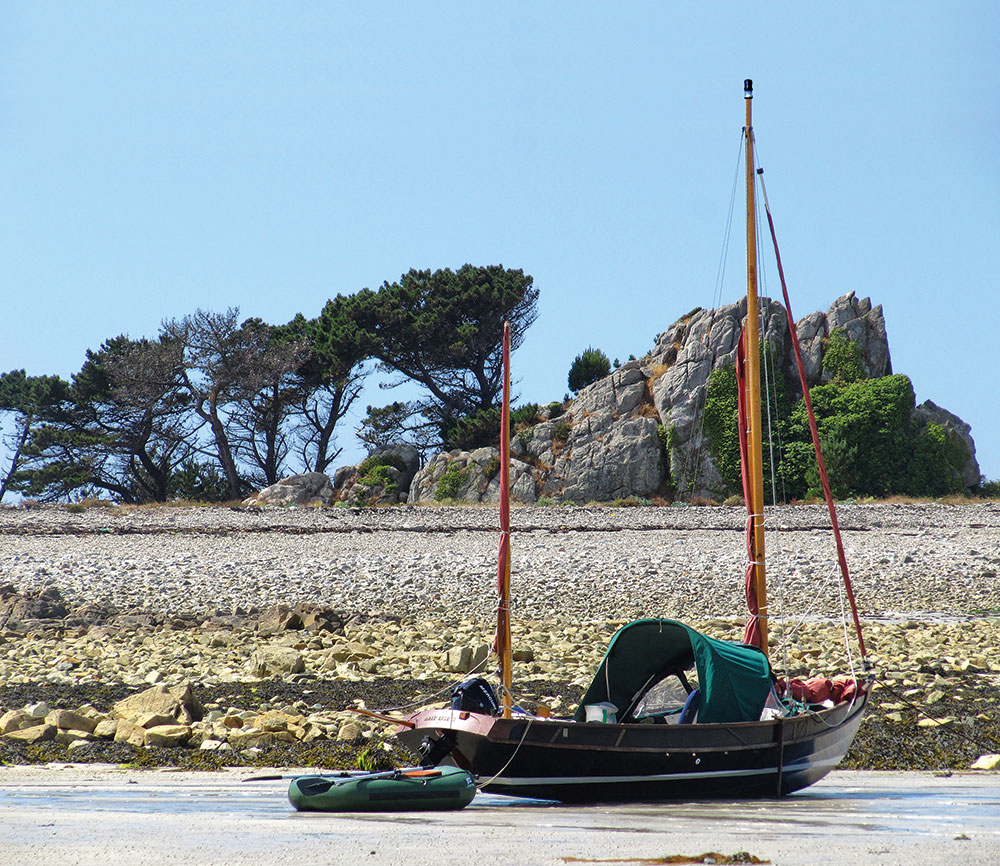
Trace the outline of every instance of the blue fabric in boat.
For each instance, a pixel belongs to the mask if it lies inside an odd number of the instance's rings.
[[[699,709],[701,693],[699,689],[693,689],[689,694],[683,706],[678,720],[678,724],[689,724],[695,721]]]
[[[768,659],[758,648],[741,643],[711,638],[679,622],[667,619],[644,619],[630,623],[619,630],[611,640],[606,654],[574,717],[578,721],[585,721],[585,705],[609,700],[623,712],[631,705],[640,692],[677,669],[696,667],[701,694],[698,723],[758,721],[771,687],[772,677]]]

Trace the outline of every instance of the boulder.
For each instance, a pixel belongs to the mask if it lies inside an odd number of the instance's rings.
[[[452,672],[465,673],[481,670],[489,654],[489,648],[485,645],[479,645],[475,647],[463,646],[452,647],[444,655],[441,665],[444,670]]]
[[[112,717],[119,720],[128,720],[134,722],[145,714],[151,713],[166,716],[183,723],[202,720],[204,713],[203,707],[187,681],[170,688],[163,685],[157,685],[122,700],[115,704],[112,710]]]
[[[33,727],[39,724],[39,719],[24,710],[17,709],[9,711],[0,716],[0,735],[4,735],[24,729]]]
[[[242,750],[253,748],[265,748],[271,746],[278,742],[276,733],[259,730],[255,728],[250,728],[243,730],[233,730],[228,735],[228,742],[233,749]]]
[[[70,746],[76,743],[87,743],[95,741],[98,739],[92,732],[82,730],[64,729],[58,729],[54,738],[55,742]]]
[[[114,737],[114,742],[119,743],[125,743],[137,746],[144,746],[146,742],[145,738],[146,734],[146,730],[140,726],[129,720],[124,718],[117,721]]]
[[[149,746],[172,747],[185,745],[191,737],[192,731],[188,725],[168,724],[163,724],[147,728],[144,735],[144,743]]]
[[[99,738],[104,738],[113,739],[117,731],[118,721],[111,719],[104,719],[97,723],[93,731],[94,735]]]
[[[437,454],[416,474],[410,487],[409,503],[453,501],[476,503],[499,503],[499,448],[483,447],[471,452],[456,450]],[[519,502],[533,503],[537,500],[535,467],[525,459],[519,459],[512,445],[512,459],[510,465],[510,480],[512,495]]]
[[[342,741],[352,741],[362,736],[362,730],[359,724],[355,722],[347,722],[338,729],[337,740]]]
[[[243,506],[264,505],[327,505],[333,501],[334,489],[329,477],[319,471],[286,477],[243,501]]]
[[[142,713],[130,720],[135,724],[147,730],[156,727],[174,724],[176,720],[172,715],[155,712],[146,712]]]
[[[278,675],[299,673],[305,671],[304,657],[296,650],[290,647],[280,646],[265,646],[256,648],[245,665],[245,669],[250,675],[261,678]]]
[[[40,620],[63,619],[70,613],[57,586],[48,586],[38,589],[29,589],[19,593],[14,586],[7,584],[0,587],[0,624],[28,623]]]
[[[97,724],[97,720],[69,710],[54,710],[45,717],[45,722],[63,730],[67,730],[93,732]]]
[[[400,443],[376,448],[359,465],[341,467],[334,475],[334,501],[360,505],[376,505],[407,503],[413,480],[420,467],[420,453],[412,445]]]
[[[263,634],[276,634],[283,631],[305,629],[313,632],[344,633],[344,620],[334,609],[325,606],[311,603],[301,603],[291,607],[283,604],[279,604],[266,609],[261,613],[256,629]]]
[[[42,742],[54,740],[58,731],[56,727],[45,723],[9,732],[3,736],[27,744],[34,744]]]
[[[722,498],[732,493],[714,467],[703,432],[703,415],[709,378],[720,367],[733,364],[747,304],[745,299],[713,310],[695,309],[658,335],[654,349],[642,359],[626,363],[601,380],[581,390],[573,401],[542,410],[540,422],[511,436],[511,489],[514,498],[530,504],[542,499],[565,503],[654,497],[679,490],[687,497]],[[850,292],[836,299],[827,311],[810,314],[794,324],[801,346],[808,387],[832,380],[833,372],[823,364],[831,334],[840,329],[859,349],[866,374],[873,378],[893,373],[883,308]],[[436,454],[414,477],[407,502],[414,503],[450,500],[473,503],[495,503],[499,498],[499,456],[495,447]],[[792,400],[800,399],[802,392],[784,306],[765,297],[761,300],[763,337],[774,349],[773,360]],[[968,425],[933,404],[924,404],[914,416],[917,423],[938,423],[969,452],[969,459],[961,471],[963,486],[971,489],[981,481]]]
[[[981,756],[969,767],[974,770],[993,770],[1000,769],[1000,755],[996,754],[987,754]]]

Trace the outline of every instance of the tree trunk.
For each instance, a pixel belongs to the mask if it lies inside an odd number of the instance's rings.
[[[214,388],[208,397],[209,407],[207,413],[202,407],[198,413],[207,420],[211,428],[216,446],[219,461],[225,475],[227,484],[227,494],[231,500],[239,500],[242,496],[242,487],[226,431],[217,411],[218,391]]]
[[[20,460],[20,456],[29,434],[31,421],[33,420],[33,416],[27,415],[21,422],[22,426],[14,452],[9,470],[6,475],[0,483],[0,501],[2,501],[12,479],[17,470]]]

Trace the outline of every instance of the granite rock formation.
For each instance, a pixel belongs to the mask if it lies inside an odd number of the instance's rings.
[[[511,481],[514,498],[529,503],[542,499],[580,503],[634,498],[647,499],[677,490],[691,497],[719,497],[725,487],[711,460],[702,430],[702,415],[711,371],[734,362],[746,299],[714,310],[694,309],[658,336],[654,349],[644,358],[626,363],[601,380],[581,390],[576,398],[537,424],[512,435]],[[890,375],[892,368],[883,309],[851,292],[836,299],[827,312],[811,313],[796,324],[809,386],[831,381],[833,373],[823,365],[829,336],[839,328],[859,347],[865,372],[871,378]],[[476,451],[437,454],[415,477],[407,500],[412,503],[449,499],[467,502],[494,502],[498,499],[497,449],[483,448]],[[774,358],[794,400],[802,396],[784,306],[765,298],[762,302],[762,335],[774,348]],[[963,485],[973,488],[980,480],[969,426],[953,415],[929,402],[914,411],[915,424],[937,423],[961,442],[971,456],[962,474]]]

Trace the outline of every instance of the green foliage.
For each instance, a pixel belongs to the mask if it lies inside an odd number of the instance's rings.
[[[907,376],[893,375],[874,379],[864,379],[847,384],[838,382],[812,387],[811,392],[824,459],[835,497],[937,496],[962,491],[961,470],[969,456],[960,439],[949,437],[943,428],[935,424],[917,427],[911,422],[915,401],[911,382]],[[812,447],[804,401],[800,401],[793,410],[788,424],[783,467],[789,480],[790,496],[821,496],[818,469]]]
[[[299,342],[305,350],[300,357],[286,395],[296,407],[301,421],[299,432],[304,445],[303,456],[313,471],[325,472],[339,452],[334,445],[334,431],[359,394],[367,371],[365,363],[370,354],[366,339],[354,317],[354,309],[347,299],[340,295],[327,303],[317,318],[308,320],[300,314],[285,326],[273,329],[273,337],[276,343]],[[371,449],[384,443],[367,443]]]
[[[23,369],[0,374],[0,413],[10,413],[13,417],[13,433],[5,439],[11,456],[7,474],[0,479],[0,501],[10,486],[24,483],[23,465],[32,448],[32,438],[46,418],[51,419],[70,396],[70,385],[57,376],[28,377]]]
[[[725,364],[713,370],[709,378],[703,414],[703,429],[715,468],[731,491],[742,489],[737,415],[738,386],[735,365]]]
[[[369,405],[366,409],[366,415],[357,431],[357,437],[371,450],[405,442],[408,421],[414,413],[413,407],[407,403],[396,401],[383,407],[374,407]]]
[[[358,754],[355,760],[355,765],[356,769],[367,772],[379,772],[394,769],[394,764],[389,754],[377,745],[373,745],[365,748]]]
[[[366,350],[384,366],[424,386],[428,396],[415,407],[438,428],[443,440],[459,419],[472,417],[482,410],[496,408],[502,388],[502,338],[504,321],[511,322],[511,350],[517,349],[537,315],[538,290],[532,286],[532,277],[520,271],[499,266],[477,267],[468,264],[457,270],[410,270],[395,283],[385,283],[376,293],[367,288],[345,300]]]
[[[540,408],[537,403],[529,403],[522,406],[512,409],[510,413],[510,425],[511,431],[515,431],[533,426],[541,421]]]
[[[919,495],[922,491],[913,489],[909,478],[914,436],[910,428],[910,418],[915,404],[912,384],[906,376],[890,376],[844,384],[835,382],[814,387],[810,390],[820,438],[833,492],[836,498],[898,494]],[[791,413],[787,439],[811,447],[805,403],[801,401]],[[807,486],[806,495],[818,495],[818,473],[814,456],[810,455],[803,480]]]
[[[481,447],[491,446],[496,447],[500,439],[501,411],[496,408],[489,408],[480,411],[471,416],[458,419],[444,428],[442,437],[445,450],[460,450],[471,451]]]
[[[862,351],[857,342],[850,339],[843,328],[835,328],[829,336],[823,357],[824,371],[832,380],[847,384],[867,379],[868,375],[864,364]]]
[[[857,346],[841,335],[830,340],[838,373],[835,381],[810,389],[825,461],[834,496],[940,495],[960,489],[960,471],[968,456],[960,442],[935,424],[915,429],[911,421],[914,405],[913,387],[906,376],[890,376],[877,379],[853,378],[863,371]],[[770,417],[781,447],[775,472],[784,496],[791,499],[820,495],[819,477],[803,400],[790,407],[784,384],[778,376]],[[735,368],[727,366],[714,370],[709,380],[704,413],[704,429],[713,461],[731,493],[740,491],[740,477]],[[765,479],[770,478],[769,449],[765,448]],[[775,370],[775,359],[769,358],[769,369]]]
[[[228,494],[226,480],[215,465],[191,458],[187,460],[170,476],[170,498],[199,502],[228,502]]]
[[[396,455],[388,454],[386,455],[375,455],[364,460],[358,467],[357,473],[359,484],[372,488],[383,487],[387,493],[396,491],[396,486],[389,471],[391,467],[403,472],[406,467],[404,460]]]
[[[571,391],[576,394],[583,388],[609,375],[611,368],[611,364],[607,356],[601,350],[589,347],[576,357],[569,371],[568,378],[568,384]]]
[[[735,365],[729,364],[721,366],[712,372],[709,379],[703,416],[703,430],[713,462],[730,494],[742,491],[739,448],[737,379]],[[761,415],[764,439],[767,439],[769,422],[773,442],[784,442],[787,437],[785,430],[790,406],[787,386],[779,370],[776,350],[768,343],[766,357],[762,344],[759,350],[762,377],[766,375],[769,386],[761,391]],[[780,495],[782,489],[788,487],[787,467],[780,460],[773,470]],[[771,477],[771,453],[766,447],[763,455],[765,480]],[[765,481],[765,502],[771,499],[771,485]],[[770,398],[770,411],[766,403]]]
[[[455,499],[461,487],[465,481],[468,473],[467,469],[460,469],[457,462],[452,462],[437,483],[435,491],[435,500],[440,502]]]
[[[568,440],[572,428],[570,424],[564,422],[556,425],[553,431],[553,441],[556,443],[563,444]]]
[[[980,484],[976,492],[979,497],[993,499],[1000,498],[1000,480],[983,480]]]
[[[377,468],[390,466],[395,468],[400,471],[406,471],[406,463],[403,458],[395,454],[380,454],[371,456],[362,461],[357,470],[359,477],[363,477]]]

